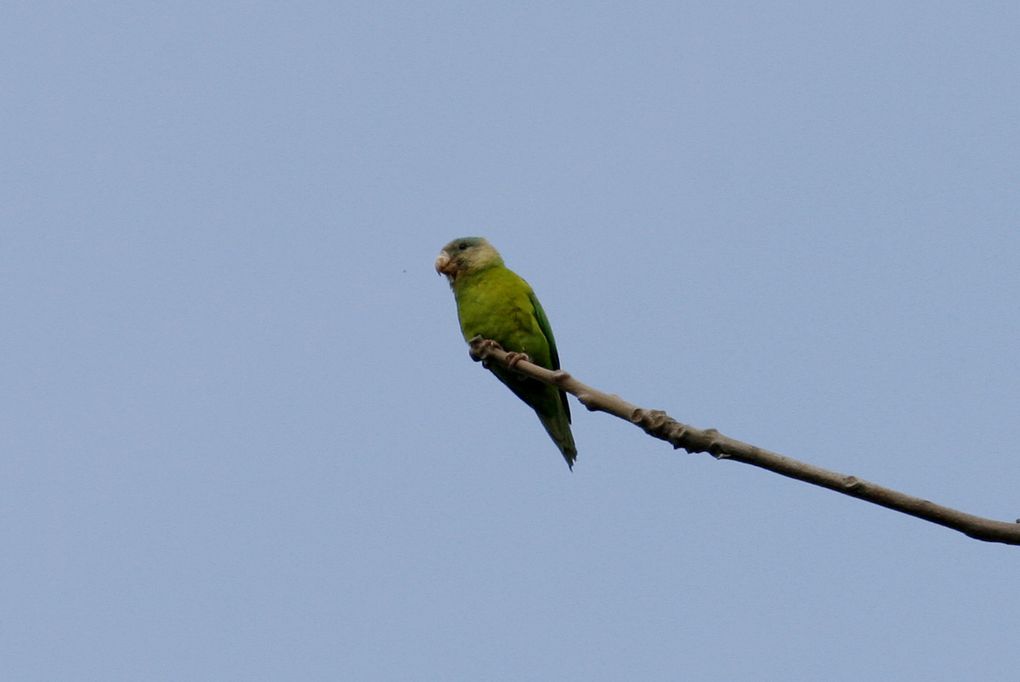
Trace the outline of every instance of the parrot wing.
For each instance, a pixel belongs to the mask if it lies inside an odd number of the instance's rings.
[[[543,309],[538,299],[535,295],[533,291],[529,291],[529,298],[534,309],[535,317],[541,331],[547,340],[549,349],[551,366],[550,369],[555,370],[561,369],[557,350],[551,327]],[[568,403],[565,392],[561,390],[559,394],[568,423],[570,422],[570,412]]]

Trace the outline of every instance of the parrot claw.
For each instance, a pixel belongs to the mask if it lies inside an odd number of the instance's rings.
[[[501,345],[490,339],[485,339],[480,336],[475,336],[469,341],[470,347],[469,354],[472,360],[476,362],[483,362],[483,366],[488,367],[488,362],[483,357],[483,351],[495,349],[502,350]]]
[[[530,358],[526,353],[514,352],[508,352],[506,360],[506,364],[509,369],[513,370],[517,364],[523,361],[531,362]]]

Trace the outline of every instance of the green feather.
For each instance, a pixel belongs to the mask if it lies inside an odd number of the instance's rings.
[[[455,297],[461,329],[466,341],[479,336],[497,341],[505,350],[527,354],[533,363],[551,370],[559,369],[559,359],[552,331],[542,306],[528,283],[506,267],[498,253],[488,242],[480,238],[462,238],[449,243],[440,254],[435,267],[449,278]],[[570,414],[565,392],[498,366],[491,366],[492,373],[516,395],[533,409],[571,468],[576,458],[577,453],[570,428]]]

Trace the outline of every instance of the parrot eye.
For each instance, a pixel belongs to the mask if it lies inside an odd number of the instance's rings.
[[[464,251],[468,248],[468,244],[465,242],[460,242],[462,243],[458,244],[458,248],[460,251]]]

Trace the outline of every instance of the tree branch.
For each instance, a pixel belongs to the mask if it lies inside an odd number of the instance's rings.
[[[690,453],[706,452],[718,459],[729,459],[758,467],[792,478],[816,485],[956,530],[978,540],[1015,545],[1020,545],[1020,519],[1015,523],[992,520],[959,511],[851,476],[831,471],[772,452],[728,437],[713,429],[700,429],[680,423],[661,410],[644,409],[582,383],[563,370],[552,371],[517,357],[508,362],[509,354],[493,341],[476,336],[470,342],[472,358],[486,365],[495,362],[519,373],[558,387],[576,397],[590,411],[602,411],[637,425],[650,435],[670,443],[676,449],[683,449]]]

